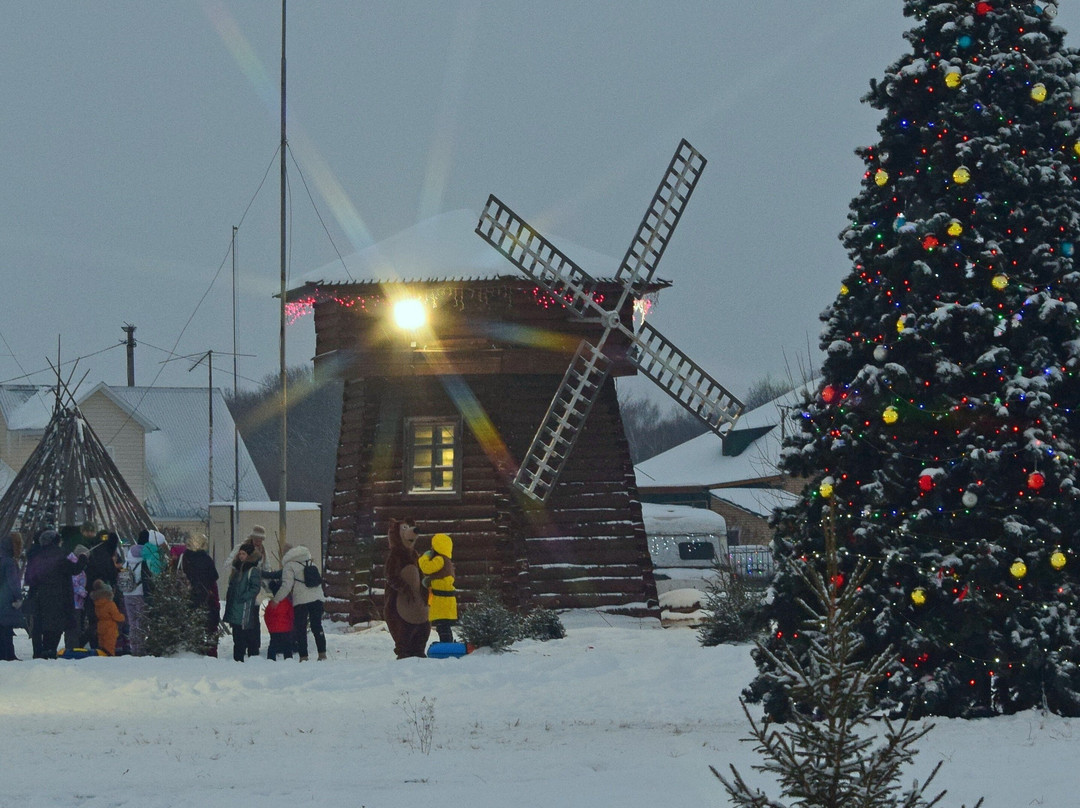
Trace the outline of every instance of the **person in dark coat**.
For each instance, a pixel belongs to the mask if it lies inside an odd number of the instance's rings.
[[[425,649],[431,632],[426,594],[422,588],[418,562],[419,556],[415,549],[417,534],[415,524],[412,519],[392,519],[388,533],[389,549],[385,564],[386,585],[384,603],[384,619],[395,644],[394,649],[397,658],[426,657]]]
[[[93,590],[95,582],[101,579],[109,586],[120,610],[124,613],[123,594],[118,585],[118,574],[124,563],[124,558],[120,553],[119,536],[112,532],[102,530],[97,533],[97,541],[91,548],[86,566],[86,587],[88,592]],[[87,633],[90,645],[96,649],[97,642],[96,611],[92,608],[87,608],[85,612],[87,623]],[[126,636],[121,644],[126,651]]]
[[[0,661],[16,661],[13,639],[15,628],[26,628],[25,618],[21,610],[22,602],[21,575],[18,560],[22,552],[22,536],[18,533],[13,533],[0,539]]]
[[[190,601],[194,607],[205,612],[206,616],[205,628],[209,639],[203,654],[210,656],[217,657],[217,635],[220,618],[220,604],[218,584],[218,573],[213,559],[207,551],[208,541],[204,534],[194,534],[186,541],[186,547],[177,564],[177,569],[185,575],[190,585]]]
[[[61,637],[74,620],[74,594],[72,577],[84,569],[86,563],[84,559],[71,560],[61,545],[61,536],[56,530],[48,529],[39,535],[37,542],[38,548],[28,563],[26,575],[32,612],[31,631],[34,658],[56,659]]]

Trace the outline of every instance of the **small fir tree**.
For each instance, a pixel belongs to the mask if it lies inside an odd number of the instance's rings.
[[[865,587],[870,617],[860,628],[868,655],[895,645],[903,669],[881,685],[879,696],[902,712],[971,716],[1038,708],[1080,716],[1080,484],[1080,307],[1080,117],[1079,52],[1064,45],[1064,31],[1054,24],[1055,3],[1026,0],[903,0],[904,13],[916,21],[906,37],[912,49],[889,67],[864,100],[883,112],[879,144],[858,151],[866,167],[842,240],[853,262],[835,301],[824,313],[822,382],[803,408],[802,430],[785,443],[781,469],[810,480],[798,504],[781,515],[773,546],[779,567],[769,612],[777,627],[766,648],[773,652],[797,630],[805,584],[799,572],[803,559],[820,564],[822,537],[817,527],[826,502],[835,502],[841,571],[849,576],[861,557],[875,561]],[[787,697],[772,680],[773,656],[761,652],[752,693],[778,719],[787,711]]]
[[[147,601],[144,623],[145,633],[144,647],[148,655],[160,657],[173,655],[181,651],[202,652],[206,646],[216,641],[218,636],[209,636],[206,630],[207,619],[204,609],[191,602],[189,586],[185,577],[171,568],[167,568],[153,578],[152,594]]]
[[[758,636],[766,626],[761,590],[751,585],[747,578],[735,574],[731,565],[718,563],[714,568],[714,575],[707,581],[705,593],[704,616],[698,627],[698,636],[700,644],[707,647],[727,643],[745,642]]]
[[[879,738],[870,728],[876,686],[894,670],[896,659],[888,650],[866,659],[861,652],[863,641],[857,629],[867,614],[860,593],[870,570],[870,562],[860,561],[848,582],[844,582],[835,562],[835,547],[831,547],[827,576],[806,562],[795,563],[793,572],[801,579],[809,599],[798,601],[808,618],[800,631],[807,653],[782,645],[770,649],[758,646],[771,663],[771,678],[787,692],[794,707],[790,723],[777,730],[770,720],[754,721],[744,701],[742,707],[751,727],[750,740],[766,762],[752,768],[777,777],[785,801],[774,800],[758,789],[751,787],[733,765],[729,779],[710,766],[736,807],[752,808],[930,808],[940,802],[946,791],[929,798],[926,792],[940,768],[940,761],[921,785],[917,781],[907,790],[900,789],[901,770],[913,761],[917,744],[933,727],[915,728],[907,717],[897,725],[884,718]]]
[[[497,652],[505,652],[520,636],[520,624],[518,616],[503,606],[495,592],[485,589],[478,594],[476,602],[463,607],[456,629],[458,635],[466,644],[478,647],[488,647]]]

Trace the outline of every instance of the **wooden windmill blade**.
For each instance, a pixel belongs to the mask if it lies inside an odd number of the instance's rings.
[[[600,348],[586,340],[582,340],[514,479],[515,485],[525,494],[539,501],[545,501],[556,483],[575,444],[590,410],[610,372],[610,361]]]
[[[698,181],[707,161],[687,140],[683,139],[676,150],[615,277],[625,286],[635,291],[642,290],[651,281],[668,242]]]
[[[652,326],[644,322],[636,333],[620,324],[617,328],[631,341],[626,358],[677,402],[719,436],[723,437],[735,423],[745,407],[742,402]]]
[[[605,329],[596,345],[583,340],[555,395],[513,482],[528,496],[544,502],[552,491],[610,370],[610,362],[603,350],[613,330],[623,334],[629,343],[628,359],[645,375],[722,438],[742,413],[743,403],[653,327],[644,325],[636,332],[622,322],[621,313],[627,299],[641,294],[648,286],[674,230],[707,162],[684,138],[679,145],[631,243],[615,278],[623,288],[618,300],[610,310],[596,302],[597,281],[569,259],[492,194],[475,231],[544,289],[558,296],[578,317],[597,316]]]
[[[475,232],[501,253],[523,273],[552,295],[556,296],[570,309],[583,317],[590,313],[602,314],[606,311],[595,302],[594,297],[598,282],[542,236],[496,197],[490,195]]]

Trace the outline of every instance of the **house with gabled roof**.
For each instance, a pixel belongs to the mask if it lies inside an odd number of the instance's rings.
[[[768,519],[775,508],[793,503],[804,484],[803,480],[785,475],[778,468],[783,439],[796,428],[801,398],[806,391],[804,387],[784,394],[744,414],[722,441],[711,433],[706,433],[635,465],[638,490],[643,502],[689,505],[712,510],[722,515],[727,523],[728,545],[766,544],[772,539]]]
[[[207,531],[210,501],[231,500],[238,494],[234,482],[234,423],[220,389],[194,388],[116,387],[100,383],[78,398],[78,406],[139,502],[143,504],[159,529],[174,528],[178,534]],[[20,469],[43,435],[53,412],[54,387],[34,385],[0,385],[0,462],[14,470]],[[235,455],[239,460],[239,499],[265,501],[270,499],[241,438]],[[0,467],[0,484],[5,481]]]

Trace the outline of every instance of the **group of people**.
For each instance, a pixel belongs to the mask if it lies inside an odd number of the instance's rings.
[[[228,556],[229,577],[223,617],[219,596],[217,567],[209,553],[206,535],[196,534],[172,548],[158,530],[142,530],[135,542],[125,547],[116,533],[83,525],[80,543],[69,551],[64,548],[60,533],[53,529],[39,530],[23,557],[23,537],[17,532],[0,538],[0,661],[15,660],[14,630],[21,627],[30,635],[34,658],[57,658],[63,640],[66,655],[145,655],[148,616],[160,576],[167,571],[185,578],[191,608],[205,615],[206,655],[217,656],[217,641],[222,620],[232,629],[235,660],[260,653],[259,607],[268,590],[273,591],[266,618],[271,637],[268,658],[291,657],[294,648],[303,662],[308,658],[307,632],[310,625],[320,661],[326,659],[326,642],[322,624],[324,594],[321,587],[305,584],[304,567],[312,562],[308,548],[285,546],[280,570],[266,570],[265,529],[257,524],[247,539]]]
[[[267,653],[267,659],[275,660],[279,654],[284,658],[292,658],[294,650],[300,662],[309,660],[308,630],[314,638],[318,660],[327,660],[327,645],[322,623],[325,597],[321,583],[310,585],[305,580],[305,568],[313,563],[311,553],[307,547],[284,544],[280,570],[268,570],[264,545],[266,535],[264,527],[256,525],[244,543],[235,548],[225,561],[230,570],[223,620],[230,626],[233,639],[233,660],[241,662],[260,653],[259,601],[264,585],[272,593],[265,609],[264,618],[270,637]]]
[[[441,643],[453,642],[452,628],[458,618],[452,538],[443,532],[432,536],[430,549],[421,554],[416,549],[418,535],[414,519],[391,519],[388,535],[389,549],[384,568],[386,583],[383,617],[394,642],[396,658],[425,657],[431,630],[435,630]]]
[[[145,653],[145,617],[154,592],[154,579],[169,568],[187,577],[192,605],[205,612],[208,641],[204,653],[216,657],[219,620],[230,626],[235,662],[261,654],[260,602],[270,593],[262,616],[270,636],[266,658],[309,660],[308,631],[314,638],[318,661],[327,659],[326,639],[322,624],[325,597],[322,587],[304,574],[313,559],[308,547],[284,545],[280,570],[267,569],[264,527],[256,525],[245,541],[234,549],[225,561],[229,574],[223,615],[219,599],[217,568],[207,550],[207,537],[196,533],[177,552],[157,530],[145,530],[123,554],[118,535],[108,531],[82,533],[94,546],[78,545],[69,553],[62,548],[60,534],[54,530],[40,530],[27,554],[25,570],[21,570],[22,536],[16,533],[0,538],[0,660],[15,660],[13,629],[26,628],[31,636],[34,658],[55,658],[62,637],[68,648],[87,647],[108,655]],[[458,618],[452,538],[443,532],[432,536],[430,549],[420,554],[414,519],[391,519],[385,568],[384,620],[393,639],[396,658],[425,657],[432,629],[443,643],[453,642],[452,628]]]

